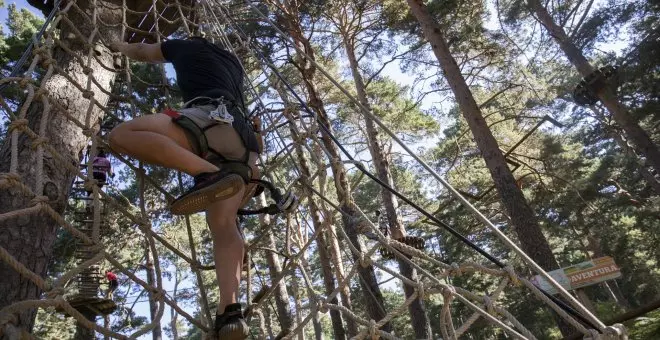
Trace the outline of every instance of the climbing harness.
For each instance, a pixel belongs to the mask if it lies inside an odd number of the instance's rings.
[[[200,157],[240,175],[246,184],[257,184],[257,188],[252,196],[257,197],[266,187],[275,203],[267,207],[257,210],[239,210],[239,214],[244,215],[267,213],[272,215],[292,211],[298,198],[290,192],[283,193],[271,183],[264,180],[252,178],[252,171],[248,162],[250,152],[262,153],[256,135],[261,133],[252,122],[247,119],[238,105],[233,100],[228,100],[223,97],[216,98],[206,97],[197,97],[184,104],[184,109],[195,108],[205,111],[212,122],[205,126],[200,126],[192,119],[183,114],[168,108],[162,112],[171,117],[174,123],[180,126],[189,136],[193,149]],[[214,149],[209,143],[208,131],[219,124],[231,124],[240,137],[246,150],[241,160],[230,160]]]

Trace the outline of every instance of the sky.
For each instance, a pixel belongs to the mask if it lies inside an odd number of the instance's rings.
[[[397,80],[401,85],[413,86],[415,78],[411,74],[402,72],[399,63],[395,62],[386,67],[383,74]],[[619,53],[626,45],[624,42],[620,41],[615,43],[598,46],[604,50]],[[16,4],[18,8],[25,8],[38,15],[42,14],[30,6],[23,0],[5,0],[5,5],[12,3]],[[148,303],[143,296],[137,304],[136,312],[141,315],[148,315]],[[427,98],[423,104],[423,108],[428,108],[439,103],[440,95],[434,95],[436,96]],[[491,15],[485,26],[491,29],[498,29],[499,25],[497,22],[496,17]],[[6,27],[5,23],[7,16],[7,11],[3,7],[0,11],[0,21],[6,33]],[[164,289],[168,291],[172,290],[173,286],[172,282],[164,278]],[[162,319],[162,324],[165,325],[169,320],[169,309],[166,309]],[[171,65],[167,64],[166,70],[169,77],[174,77],[174,72]],[[189,280],[181,284],[182,288],[189,288],[195,286]],[[605,0],[596,0],[594,8],[605,2]],[[392,288],[396,285],[395,281],[391,281],[386,287]],[[494,9],[491,2],[489,2],[489,9],[492,13]],[[192,309],[184,307],[185,310],[192,314]],[[432,70],[428,72],[440,72],[437,70]],[[151,336],[143,336],[145,340]],[[387,273],[383,279],[388,278]],[[132,298],[129,303],[133,302]]]

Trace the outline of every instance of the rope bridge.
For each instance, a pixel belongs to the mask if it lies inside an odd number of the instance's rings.
[[[280,326],[280,336],[289,339],[316,325],[320,314],[334,313],[341,316],[354,339],[373,338],[399,339],[408,335],[391,333],[386,324],[405,313],[414,300],[428,303],[433,295],[441,297],[441,313],[428,316],[439,320],[442,339],[458,339],[481,319],[515,339],[535,339],[535,335],[497,302],[508,289],[527,290],[588,339],[625,339],[625,330],[621,325],[605,326],[560,286],[556,287],[568,304],[537,289],[532,283],[515,272],[512,266],[499,261],[370,173],[346,149],[282,75],[277,66],[260,52],[259,43],[251,40],[234,19],[232,13],[248,13],[269,26],[303,59],[310,62],[358,107],[361,113],[375,122],[509,247],[520,260],[541,275],[549,276],[387,128],[315,61],[269,17],[251,2],[231,10],[218,0],[198,2],[173,0],[131,1],[70,0],[57,3],[42,35],[36,36],[29,61],[21,73],[0,80],[0,87],[17,86],[26,93],[20,105],[13,106],[0,96],[0,104],[10,119],[8,132],[9,164],[0,175],[0,190],[21,199],[0,210],[0,225],[14,225],[18,219],[40,217],[71,234],[77,241],[76,265],[56,278],[47,280],[6,249],[0,246],[0,259],[43,293],[33,299],[17,302],[0,310],[0,336],[17,337],[16,316],[31,309],[54,307],[75,319],[82,326],[115,339],[136,338],[153,330],[160,321],[167,305],[211,338],[213,313],[201,272],[214,268],[201,263],[188,218],[183,218],[189,237],[188,251],[183,251],[157,232],[158,226],[149,221],[143,192],[148,188],[161,194],[163,202],[173,199],[166,188],[183,187],[180,174],[176,183],[160,183],[146,175],[142,167],[119,155],[114,155],[139,181],[140,198],[134,206],[101,190],[92,175],[92,160],[100,148],[108,149],[100,122],[121,121],[118,111],[120,107],[134,117],[140,114],[132,90],[135,85],[162,90],[165,104],[176,108],[164,68],[160,65],[161,83],[148,83],[131,71],[129,59],[119,59],[103,46],[113,40],[159,42],[173,34],[185,36],[202,32],[259,67],[247,81],[252,106],[263,118],[269,150],[261,159],[262,172],[272,181],[295,190],[303,203],[295,212],[283,217],[286,244],[280,254],[286,257],[283,265],[276,256],[278,270],[267,285],[257,269],[245,268],[243,301],[248,301],[248,320],[260,339],[268,335],[264,311],[269,310],[279,290],[289,284],[302,285],[302,300],[296,298],[293,323]],[[354,211],[346,211],[346,202],[335,202],[324,193],[326,165],[343,161],[330,153],[321,136],[331,139],[347,162],[481,254],[493,265],[470,263],[447,263],[424,251],[418,242],[400,242],[387,236],[353,203]],[[95,322],[96,316],[113,312],[112,301],[96,298],[98,279],[95,275],[101,263],[108,263],[151,295],[158,307],[151,321],[130,334],[121,334]],[[109,208],[131,222],[145,238],[156,280],[149,284],[124,265],[103,243]],[[377,269],[413,288],[401,304],[388,310],[382,305],[374,306],[381,311],[377,319],[371,312],[360,313],[349,307],[348,298],[357,289],[350,283],[364,281],[364,268]],[[200,315],[197,319],[178,306],[164,289],[159,251],[163,247],[188,263],[195,276],[200,296]],[[65,209],[53,202],[64,197],[50,195],[54,184],[68,194],[72,183],[91,192],[92,211],[82,212],[70,208],[65,214],[82,217],[64,218]],[[269,245],[279,220],[261,215],[257,230],[251,230],[246,240],[248,260]],[[334,275],[321,294],[312,280],[314,271],[307,261],[318,252],[327,252],[335,270],[322,275]],[[450,284],[452,276],[478,275],[489,280],[495,289],[485,295]],[[284,103],[282,115],[275,115],[252,84],[258,79],[277,91]],[[398,273],[381,253],[410,265],[418,274],[414,278]],[[332,223],[338,216],[357,221],[359,237],[352,237],[345,225]],[[78,152],[90,143],[88,163],[81,169]],[[275,170],[285,165],[293,170],[284,178],[277,178]],[[455,318],[457,307],[471,311],[467,318]],[[112,84],[121,78],[124,90],[112,91]],[[57,137],[60,131],[73,131],[71,136]],[[256,200],[259,206],[267,205],[263,195]],[[342,259],[351,259],[345,269]],[[66,284],[74,279],[78,285]]]

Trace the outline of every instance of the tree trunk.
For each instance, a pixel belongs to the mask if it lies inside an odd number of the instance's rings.
[[[145,239],[145,255],[146,263],[145,267],[146,279],[148,286],[155,286],[156,281],[155,276],[153,265],[150,253],[150,248],[148,243]],[[151,322],[155,322],[156,316],[157,318],[158,307],[157,303],[153,297],[153,292],[148,291],[149,305]],[[162,331],[160,322],[157,322],[154,327],[152,331],[152,340],[162,340]]]
[[[275,290],[275,300],[278,318],[281,328],[281,334],[284,335],[288,334],[292,329],[293,321],[289,300],[289,296],[286,285],[285,280],[280,280]],[[274,251],[265,251],[265,255],[269,269],[271,281],[274,281],[281,275],[282,269],[279,257]],[[267,230],[272,227],[271,223],[270,216],[262,214],[259,217],[261,227],[263,230]],[[268,247],[273,250],[280,249],[276,244],[274,237],[272,232],[268,232],[268,237],[267,241]],[[261,194],[258,199],[260,206],[266,206],[267,204],[264,194]]]
[[[290,121],[290,128],[291,136],[294,141],[296,156],[302,176],[300,179],[304,185],[302,187],[304,194],[308,199],[308,205],[312,219],[312,224],[315,231],[324,228],[322,220],[324,215],[321,214],[321,209],[317,203],[313,198],[313,192],[307,187],[312,185],[309,180],[312,176],[308,161],[302,146],[302,141],[299,133],[293,122],[292,114],[287,108],[283,113]],[[330,295],[335,288],[335,279],[332,272],[332,266],[327,252],[328,248],[327,242],[324,233],[320,232],[316,240],[319,253],[319,259],[321,266],[321,273],[326,294]],[[335,310],[329,311],[335,339],[346,339],[346,331],[343,325],[342,317],[340,312]],[[289,103],[286,93],[282,88],[281,84],[276,84],[276,88],[286,106],[289,107]],[[336,297],[328,302],[338,305],[340,303]],[[344,303],[347,301],[342,301],[345,308],[352,308]],[[347,323],[349,330],[351,326]],[[325,214],[326,217],[331,214]],[[353,327],[356,329],[353,321]]]
[[[110,316],[108,315],[104,315],[104,328],[110,328]],[[109,340],[110,338],[109,336],[104,334],[104,340]]]
[[[343,265],[341,251],[337,237],[336,228],[334,224],[334,220],[331,213],[324,209],[324,215],[327,218],[323,221],[323,225],[328,225],[324,228],[326,232],[326,242],[334,268],[334,274],[338,281],[342,281],[346,277]],[[352,311],[352,300],[349,283],[340,288],[341,304],[348,309]],[[350,337],[357,335],[358,331],[357,323],[351,318],[346,318],[347,334]]]
[[[95,340],[95,331],[86,327],[79,323],[76,323],[76,331],[74,336],[74,340]],[[97,315],[94,313],[83,313],[87,320],[93,323],[96,323],[96,319]]]
[[[631,305],[627,298],[623,295],[616,282],[612,280],[603,282],[603,286],[613,300],[618,304],[625,309],[630,309]],[[587,235],[588,247],[593,253],[595,258],[606,256],[602,249],[599,239],[593,236],[587,230]],[[578,215],[578,218],[582,216],[581,211]]]
[[[178,332],[177,325],[178,313],[174,308],[170,308],[170,316],[171,318],[170,325],[172,336],[172,340],[178,340]],[[177,297],[178,288],[180,281],[180,271],[178,265],[175,270],[175,275],[174,273],[175,280],[172,295],[172,299],[175,304],[179,303]]]
[[[85,124],[90,102],[78,88],[73,85],[62,74],[58,73],[43,81],[44,93],[52,103],[50,112],[45,118],[40,98],[35,98],[27,113],[28,127],[39,134],[42,118],[46,124],[44,137],[55,151],[62,156],[64,161],[77,168],[80,153],[89,140],[82,130],[67,118],[67,115]],[[52,247],[58,227],[58,223],[43,212],[39,212],[0,220],[0,246],[8,251],[16,260],[41,277],[45,277],[47,266],[52,256]],[[40,162],[32,145],[34,141],[25,134],[18,132],[17,146],[17,171],[23,183],[32,190],[36,196],[47,196],[50,207],[59,215],[64,212],[74,174],[44,149],[43,169],[36,169]],[[0,260],[0,310],[21,300],[40,299],[42,290]],[[87,65],[89,50],[78,40],[62,40],[83,62],[59,48],[55,48],[53,58],[62,71],[85,88],[87,84],[87,75],[83,72]],[[0,180],[0,215],[29,207],[34,196],[25,194],[6,182]],[[96,58],[91,60],[90,66],[97,84],[108,90],[115,74],[100,66],[99,62],[112,66],[112,57],[106,52]],[[96,14],[107,23],[121,23],[121,0],[108,1],[116,10],[98,6]],[[26,309],[16,315],[13,325],[25,331],[31,331],[37,309]],[[0,173],[10,172],[12,138],[7,138],[0,149]],[[70,10],[68,16],[86,39],[95,27],[81,17],[76,10]],[[98,28],[106,41],[119,40],[121,30],[120,26],[109,28]],[[95,106],[89,112],[89,120],[92,133],[98,130],[99,120],[103,112]],[[104,105],[109,97],[93,84],[90,89],[94,99]],[[60,37],[66,37],[72,29],[66,23],[60,22],[61,30]],[[84,12],[91,16],[92,10],[86,1],[77,3]],[[40,178],[36,178],[39,170],[44,170]],[[91,43],[97,43],[98,33]],[[44,184],[40,187],[35,187],[39,181]],[[66,111],[59,111],[55,103]]]
[[[309,41],[304,35],[298,23],[297,16],[289,14],[285,17],[278,12],[278,21],[283,23],[296,43],[304,50],[307,56],[300,54],[297,55],[297,62],[308,97],[308,105],[316,113],[319,124],[323,124],[332,133],[332,128],[323,104],[315,85],[314,80],[316,69],[306,58],[315,59],[315,53]],[[340,208],[342,212],[342,219],[346,233],[350,241],[354,244],[358,251],[362,252],[363,246],[357,231],[357,212],[347,179],[347,174],[342,162],[338,148],[328,135],[324,133],[321,139],[330,159],[331,168],[333,175]],[[364,303],[370,318],[377,320],[383,319],[386,314],[384,308],[383,297],[375,275],[374,267],[370,264],[360,265],[358,254],[351,254],[358,267],[358,280],[363,291]],[[391,332],[391,325],[389,322],[382,327],[382,331]],[[295,11],[295,6],[289,6],[290,11]]]
[[[379,142],[378,131],[371,118],[364,116],[370,153],[372,159],[376,168],[378,178],[394,189],[394,183],[390,170],[388,160]],[[381,198],[385,208],[391,237],[395,239],[400,239],[406,235],[406,231],[401,219],[397,212],[398,204],[398,200],[389,190],[381,186]],[[354,39],[347,34],[343,34],[345,48],[355,84],[358,99],[362,105],[370,111],[371,109],[368,99],[364,82],[358,67],[358,63],[355,53]],[[417,339],[426,339],[430,337],[430,322],[423,303],[418,297],[408,307],[416,340]],[[400,273],[406,277],[414,281],[417,275],[414,269],[402,259],[398,259]],[[415,293],[414,287],[403,283],[405,296],[408,298]]]
[[[323,214],[323,228],[326,236],[325,240],[330,254],[330,258],[334,268],[334,274],[337,280],[341,282],[346,277],[344,268],[343,261],[336,228],[334,215],[329,209],[325,201],[321,201],[320,209]],[[327,179],[326,165],[321,158],[314,158],[318,163],[316,164],[318,177],[318,186],[323,194],[325,190]],[[341,304],[347,309],[352,310],[352,299],[351,295],[350,284],[346,284],[338,288],[340,289]],[[351,318],[345,318],[347,334],[349,338],[358,334],[358,327],[356,321]],[[322,155],[323,153],[318,136],[314,134],[311,139],[314,141],[312,148],[312,152],[317,155]],[[318,131],[318,125],[315,121],[307,127],[314,131]]]
[[[527,202],[522,192],[516,183],[495,138],[492,134],[455,60],[451,54],[442,30],[431,16],[422,0],[407,0],[413,14],[420,23],[425,38],[430,42],[433,51],[440,64],[446,79],[457,101],[461,111],[470,128],[478,147],[491,175],[501,200],[509,215],[523,250],[538,264],[547,271],[559,268],[548,242],[541,230],[534,212]],[[571,327],[561,320],[557,319],[561,333],[568,336],[571,332]]]
[[[634,145],[636,151],[645,157],[647,162],[655,169],[656,173],[660,173],[660,151],[644,130],[639,125],[616,96],[614,89],[609,86],[600,86],[596,94],[599,99],[608,110],[614,119],[621,127],[625,132],[627,137]],[[574,44],[561,27],[556,24],[544,6],[537,0],[528,0],[528,4],[530,8],[536,15],[537,20],[544,26],[559,45],[568,59],[576,68],[581,75],[585,77],[593,73],[594,69],[583,54],[581,50]]]
[[[546,270],[558,269],[558,265],[553,255],[550,247],[538,224],[536,216],[524,197],[522,192],[518,187],[501,151],[469,89],[454,58],[452,57],[445,39],[439,26],[430,15],[426,7],[421,0],[407,0],[413,13],[422,26],[425,38],[429,41],[460,107],[489,170],[499,194],[501,200],[505,206],[524,250],[528,254],[542,267]]]

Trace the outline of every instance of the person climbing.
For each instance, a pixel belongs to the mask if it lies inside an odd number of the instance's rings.
[[[113,174],[111,163],[107,157],[105,150],[99,149],[97,156],[93,159],[92,164],[92,170],[93,168],[92,176],[97,182],[98,189],[102,189],[106,183],[108,174],[112,178],[114,178],[114,172]],[[91,188],[87,188],[86,190],[88,198],[89,196],[90,198],[93,192]],[[86,207],[89,211],[91,208],[91,200],[86,201]]]
[[[250,331],[244,319],[241,306],[238,302],[240,278],[244,251],[244,243],[236,223],[238,211],[247,192],[251,192],[251,179],[259,177],[256,161],[261,149],[254,128],[246,116],[243,89],[244,72],[236,56],[203,38],[195,37],[184,40],[175,39],[155,44],[114,42],[110,44],[109,48],[137,61],[156,63],[172,63],[185,105],[178,111],[167,109],[162,113],[148,114],[120,124],[110,132],[109,141],[111,149],[148,163],[178,170],[194,177],[194,186],[170,204],[172,214],[183,215],[204,211],[213,239],[215,266],[220,293],[215,323],[215,328],[220,339],[245,339]]]
[[[111,163],[107,157],[107,153],[102,148],[98,152],[97,156],[93,159],[92,164],[93,173],[92,174],[94,179],[97,180],[97,184],[100,190],[106,183],[108,174],[112,178],[114,178],[114,172],[113,174]],[[92,193],[92,191],[88,189],[87,193],[89,197]]]
[[[106,270],[105,274],[108,281],[108,287],[109,285],[106,295],[106,299],[112,299],[114,291],[118,288],[118,280],[116,274],[115,274],[110,270]]]

